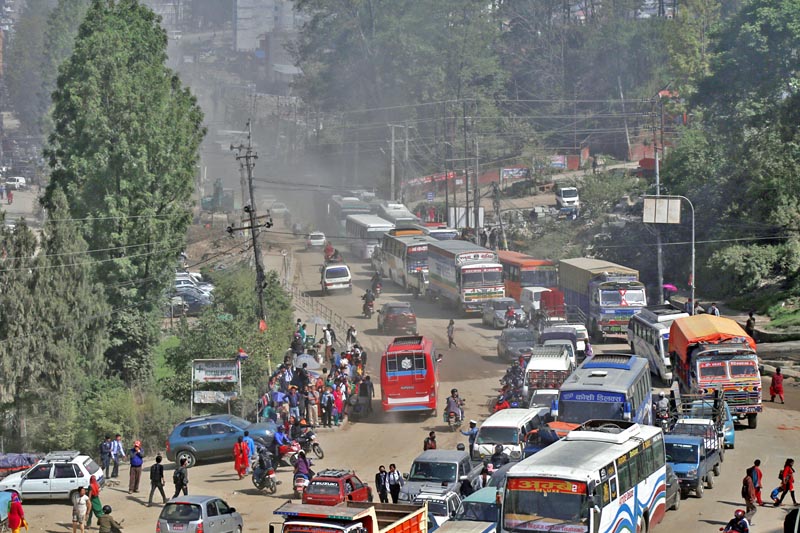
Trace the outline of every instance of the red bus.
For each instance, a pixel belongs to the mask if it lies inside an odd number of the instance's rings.
[[[508,251],[498,251],[499,261],[503,266],[505,289],[506,295],[513,298],[519,303],[522,287],[539,287],[554,289],[558,289],[558,276],[557,265],[555,261],[538,259],[518,252]]]
[[[439,380],[438,375],[438,360],[432,341],[424,336],[405,336],[395,338],[389,345],[381,359],[380,371],[381,399],[384,412],[411,411],[428,411],[431,415],[435,415],[437,407]]]

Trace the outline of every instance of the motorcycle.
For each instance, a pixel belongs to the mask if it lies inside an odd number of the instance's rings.
[[[462,425],[462,419],[457,413],[453,412],[449,412],[447,416],[447,420],[449,428],[453,432],[457,431]]]
[[[294,466],[297,461],[297,455],[302,449],[301,445],[296,441],[292,441],[290,444],[278,446],[278,462]]]
[[[671,416],[668,410],[662,409],[656,409],[656,417],[658,424],[661,428],[664,433],[668,433],[670,429],[671,421]]]
[[[275,494],[277,490],[277,483],[275,473],[269,452],[263,447],[257,448],[258,458],[255,463],[252,473],[252,484],[259,490],[267,489],[270,494]]]
[[[296,474],[294,477],[294,498],[298,499],[302,498],[304,492],[310,483],[310,480],[305,475],[301,474]]]
[[[316,435],[312,429],[307,429],[297,440],[301,446],[302,449],[307,455],[313,452],[318,459],[324,459],[324,452],[317,440]]]
[[[378,283],[373,284],[373,291],[376,297],[376,298],[380,296],[382,290],[382,286],[381,282],[376,282]]]
[[[371,319],[372,316],[374,312],[374,302],[372,301],[365,301],[362,309],[363,315],[366,319]]]

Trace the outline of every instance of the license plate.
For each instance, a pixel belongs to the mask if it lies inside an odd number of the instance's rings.
[[[171,525],[171,529],[174,531],[183,531],[185,528],[185,524],[180,523],[176,523]]]

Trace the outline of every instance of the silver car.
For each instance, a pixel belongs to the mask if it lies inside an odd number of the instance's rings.
[[[513,309],[518,320],[524,320],[525,314],[515,300],[509,297],[504,297],[490,299],[485,303],[482,309],[482,323],[497,328],[501,328],[506,327],[506,320],[505,315],[509,305]]]
[[[157,522],[156,533],[196,533],[199,527],[203,533],[241,533],[243,529],[243,521],[240,514],[219,497],[191,495],[174,498],[164,505]]]

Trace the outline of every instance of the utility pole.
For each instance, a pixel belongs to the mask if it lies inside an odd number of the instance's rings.
[[[256,291],[258,299],[258,320],[267,320],[264,302],[265,275],[258,236],[256,205],[254,196],[253,171],[258,155],[252,148],[251,135],[251,124],[249,119],[247,125],[248,132],[246,145],[231,145],[231,149],[236,151],[236,158],[240,165],[240,169],[246,171],[249,188],[249,204],[244,206],[245,212],[249,214],[249,219],[256,272]],[[271,219],[263,225],[268,228],[272,226]],[[246,228],[228,228],[230,233],[235,229],[248,229]]]
[[[389,200],[394,202],[395,198],[395,132],[395,125],[389,125],[391,129],[391,145],[390,168],[390,183]]]
[[[476,134],[474,139],[475,151],[475,161],[474,192],[473,196],[474,206],[474,217],[475,239],[475,244],[480,244],[480,240],[478,231],[479,225],[480,203],[479,176],[480,175],[479,168],[479,142]]]
[[[409,143],[408,122],[406,121],[404,125],[404,149],[403,170],[401,180],[401,198],[405,199],[404,194],[407,181],[408,166],[409,160]]]
[[[661,240],[660,229],[656,226],[657,256],[657,268],[658,300],[659,304],[664,304],[664,291],[662,242]],[[660,177],[658,149],[656,132],[655,113],[655,103],[654,101],[653,130],[653,147],[655,163],[655,190],[656,196],[660,196]]]
[[[470,229],[470,215],[469,211],[470,207],[469,192],[468,154],[467,128],[466,105],[466,101],[462,101],[463,119],[464,156],[464,174],[465,196],[465,227]]]

